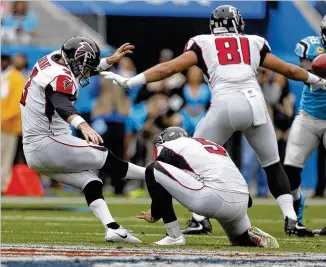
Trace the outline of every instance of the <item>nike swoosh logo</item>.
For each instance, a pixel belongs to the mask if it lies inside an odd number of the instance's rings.
[[[203,229],[203,227],[200,223],[198,226],[198,227],[187,228],[189,229],[187,230],[196,230],[194,231],[198,230],[199,231]]]
[[[119,236],[124,239],[127,238],[127,234],[123,235],[119,235],[121,234],[115,232],[115,234]]]

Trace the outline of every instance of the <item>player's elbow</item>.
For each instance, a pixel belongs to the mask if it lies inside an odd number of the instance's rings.
[[[290,79],[295,80],[301,80],[302,69],[301,68],[291,64],[289,64],[289,66],[285,76]]]

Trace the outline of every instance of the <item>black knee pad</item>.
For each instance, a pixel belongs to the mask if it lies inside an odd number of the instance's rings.
[[[102,190],[103,184],[99,181],[92,181],[88,183],[83,190],[88,206],[94,201],[98,199],[104,199],[102,192]]]
[[[298,189],[301,183],[301,176],[302,168],[300,168],[288,165],[286,165],[285,164],[284,169],[289,179],[290,185],[292,191]]]
[[[118,158],[109,150],[108,149],[108,154],[106,160],[106,161],[101,170],[105,171],[106,172],[111,176],[115,178],[125,178],[128,170],[128,163]]]

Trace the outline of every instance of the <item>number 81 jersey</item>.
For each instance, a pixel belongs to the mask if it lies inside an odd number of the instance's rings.
[[[266,54],[271,51],[271,49],[268,43],[264,38],[254,35],[246,35],[230,33],[214,35],[213,34],[205,35],[199,35],[194,37],[189,40],[185,47],[185,51],[192,51],[196,53],[198,61],[198,65],[202,70],[206,80],[209,84],[213,94],[234,91],[251,88],[256,88],[261,89],[256,78],[256,73],[258,68],[264,59]]]

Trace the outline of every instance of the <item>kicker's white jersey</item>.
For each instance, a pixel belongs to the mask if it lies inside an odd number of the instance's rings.
[[[163,143],[162,145],[158,146],[158,156],[157,160],[161,160],[174,166],[187,171],[193,173],[197,180],[202,181],[205,186],[222,191],[235,192],[249,194],[248,187],[242,175],[224,148],[210,141],[199,138],[190,138],[182,137],[175,140]]]
[[[254,88],[261,90],[256,77],[256,73],[261,61],[267,53],[271,51],[268,43],[264,38],[254,35],[246,35],[230,33],[216,35],[212,34],[206,35],[199,35],[190,39],[186,45],[185,51],[191,50],[196,53],[198,60],[198,66],[202,69],[206,79],[212,91],[212,96],[219,94],[232,93],[232,91],[238,91],[243,89]]]
[[[42,58],[34,65],[34,66],[30,77],[25,86],[20,103],[22,120],[23,140],[23,144],[29,144],[37,141],[47,136],[52,136],[70,133],[70,129],[69,124],[60,117],[55,110],[51,102],[48,101],[46,96],[48,89],[69,95],[72,101],[77,98],[78,90],[78,84],[71,72],[67,67],[54,61],[54,57],[60,55],[60,51],[56,51]]]

